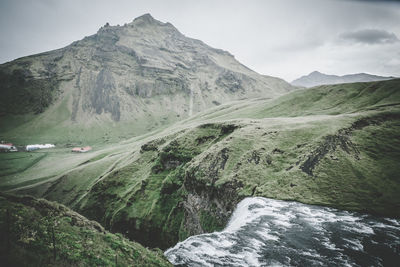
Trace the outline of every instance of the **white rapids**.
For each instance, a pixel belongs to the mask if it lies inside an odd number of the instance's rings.
[[[394,266],[400,262],[400,220],[383,218],[357,213],[338,210],[324,207],[307,205],[295,202],[282,201],[258,197],[243,199],[238,205],[224,231],[193,236],[179,243],[174,247],[167,250],[165,254],[169,261],[175,265],[182,266],[343,266]]]

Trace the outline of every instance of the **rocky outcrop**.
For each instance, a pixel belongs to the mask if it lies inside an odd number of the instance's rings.
[[[184,228],[188,236],[220,230],[222,230],[226,225],[236,205],[244,197],[237,194],[244,185],[239,181],[230,181],[218,186],[210,185],[196,179],[193,173],[188,173],[185,179],[184,185],[188,193],[186,197],[183,201],[184,213]]]
[[[400,119],[400,116],[396,114],[386,114],[382,115],[377,115],[370,117],[360,119],[353,122],[351,126],[346,128],[340,129],[336,134],[332,135],[325,136],[322,142],[308,155],[306,160],[300,165],[300,169],[309,175],[313,176],[313,170],[318,164],[328,153],[332,153],[339,147],[348,154],[353,156],[357,160],[361,159],[359,158],[360,152],[356,144],[353,143],[351,139],[352,132],[356,130],[360,130],[367,126],[374,125],[378,126],[388,120],[392,119],[396,120]]]
[[[43,69],[40,74],[34,75],[30,69],[31,62],[21,62],[16,68],[8,69],[4,66],[0,66],[0,81],[1,79],[0,91],[2,95],[0,105],[0,114],[18,114],[31,113],[38,114],[44,112],[54,101],[60,93],[59,89],[59,85],[62,81],[54,71],[54,65],[51,63],[44,64]]]
[[[111,113],[111,116],[114,121],[120,121],[120,109],[118,96],[116,93],[116,86],[115,81],[110,70],[106,69],[102,69],[96,78],[93,89],[90,90],[90,94],[91,105],[95,110],[97,114],[101,114],[103,111],[106,112]]]

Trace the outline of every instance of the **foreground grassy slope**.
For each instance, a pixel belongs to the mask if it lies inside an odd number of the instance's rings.
[[[148,246],[165,248],[190,235],[223,228],[238,201],[247,196],[262,196],[367,212],[392,217],[400,217],[400,178],[399,174],[400,148],[400,108],[399,80],[383,82],[323,86],[291,93],[275,100],[262,99],[230,103],[196,115],[152,136],[133,139],[108,150],[98,151],[99,155],[107,154],[102,159],[86,163],[90,158],[75,159],[73,168],[53,176],[48,172],[49,180],[23,187],[16,184],[10,189],[43,197],[63,203],[99,222],[108,229],[121,233]],[[28,180],[29,169],[19,178]],[[101,169],[101,174],[90,171]]]
[[[2,238],[0,242],[0,258],[3,266],[171,266],[163,256],[161,251],[151,251],[118,235],[111,234],[96,222],[90,221],[62,205],[44,200],[40,200],[29,197],[22,197],[0,194],[0,230]]]

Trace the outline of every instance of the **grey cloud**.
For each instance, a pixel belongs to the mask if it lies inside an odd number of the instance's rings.
[[[362,43],[371,45],[374,44],[379,44],[394,43],[399,42],[399,40],[397,36],[393,33],[388,32],[388,31],[376,29],[362,29],[364,30],[360,30],[351,32],[345,32],[340,35],[341,39],[357,43]]]

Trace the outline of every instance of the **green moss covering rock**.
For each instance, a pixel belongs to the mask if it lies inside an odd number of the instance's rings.
[[[96,222],[90,221],[60,204],[30,197],[19,197],[10,195],[0,194],[0,231],[2,237],[0,241],[0,259],[3,266],[171,266],[160,251],[151,251],[134,242],[129,241],[121,235],[111,234]]]

